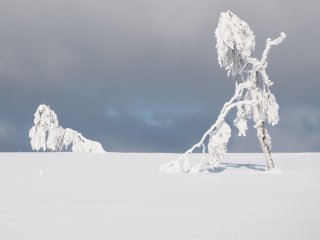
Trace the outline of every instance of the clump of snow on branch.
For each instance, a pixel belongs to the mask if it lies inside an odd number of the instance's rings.
[[[217,29],[215,30],[215,34],[217,41],[216,47],[218,54],[218,59],[220,66],[225,68],[228,72],[228,77],[230,74],[234,76],[240,73],[244,69],[248,62],[250,56],[255,47],[255,36],[247,23],[243,21],[230,11],[221,13]]]
[[[234,121],[234,126],[236,126],[239,132],[238,131],[238,136],[246,136],[246,132],[248,128],[247,121],[246,111],[242,107],[238,107],[238,110],[236,119]]]
[[[83,137],[81,133],[68,128],[64,129],[59,124],[58,118],[54,111],[47,106],[43,104],[38,107],[38,108],[34,115],[34,125],[29,132],[30,142],[33,150],[39,151],[40,150],[62,151],[64,148],[67,149],[71,146],[72,152],[92,152],[101,153],[105,151],[100,143],[95,141],[90,140]]]
[[[212,158],[212,163],[217,163],[224,158],[225,154],[227,151],[227,145],[229,140],[231,136],[231,129],[229,125],[227,123],[223,122],[219,128],[213,132],[209,140],[208,147],[208,152]]]
[[[269,124],[273,125],[272,126],[276,125],[279,121],[279,106],[274,95],[273,94],[269,92],[265,92],[264,95],[264,106],[263,104],[264,109],[263,110],[265,114],[267,120]]]
[[[231,135],[231,127],[224,121],[230,110],[237,108],[237,115],[233,123],[238,130],[238,136],[245,136],[248,129],[248,120],[252,120],[254,128],[257,130],[257,136],[266,159],[267,169],[272,171],[275,167],[271,155],[271,138],[265,126],[266,122],[275,126],[279,121],[279,106],[274,95],[270,92],[270,88],[273,84],[266,72],[268,54],[272,46],[280,44],[287,36],[282,32],[279,37],[273,40],[267,38],[265,50],[263,52],[261,60],[251,57],[251,54],[255,46],[255,37],[248,24],[239,18],[230,11],[221,13],[218,26],[215,32],[217,42],[216,46],[218,54],[219,65],[227,70],[228,75],[237,76],[242,76],[236,78],[234,95],[224,105],[216,121],[204,134],[199,142],[195,144],[183,154],[175,161],[162,165],[160,171],[166,172],[185,173],[196,173],[205,170],[205,166],[209,165],[213,168],[223,159],[227,149],[227,145]],[[189,159],[189,155],[199,148],[202,149],[202,159],[197,163],[192,165]],[[205,157],[207,151],[209,158]],[[251,69],[247,68],[251,65]]]

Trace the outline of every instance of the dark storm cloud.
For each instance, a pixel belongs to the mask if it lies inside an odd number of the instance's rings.
[[[249,24],[255,33],[257,45],[255,56],[260,56],[267,37],[275,38],[283,30],[287,35],[285,42],[271,50],[268,68],[269,77],[276,83],[272,88],[279,102],[281,123],[270,130],[275,151],[320,151],[318,124],[320,114],[318,96],[319,86],[317,60],[320,51],[318,25],[320,18],[317,12],[319,5],[316,1],[293,2],[289,1],[193,1],[179,0],[149,1],[145,0],[125,1],[54,1],[32,0],[10,1],[0,0],[0,82],[0,151],[30,151],[28,131],[32,124],[34,111],[40,103],[50,104],[57,113],[62,126],[78,130],[88,137],[102,142],[106,149],[114,151],[183,151],[199,138],[215,119],[222,105],[233,93],[233,82],[218,65],[213,32],[217,25],[220,11],[230,9]],[[237,138],[236,131],[229,148],[234,151],[260,151],[254,131],[249,132],[248,138]]]

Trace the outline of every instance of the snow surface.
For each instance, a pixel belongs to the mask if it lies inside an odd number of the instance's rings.
[[[176,240],[183,239],[201,240],[220,239],[320,239],[320,153],[294,153],[273,154],[276,165],[280,170],[274,174],[265,172],[265,162],[263,154],[227,154],[223,163],[213,172],[206,172],[199,174],[168,174],[158,172],[159,166],[178,158],[180,154],[105,153],[99,154],[77,153],[0,153],[0,239],[46,240],[117,239],[172,239]],[[200,158],[195,153],[191,158]]]

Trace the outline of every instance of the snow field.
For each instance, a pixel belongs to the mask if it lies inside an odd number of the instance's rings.
[[[162,164],[177,159],[178,154],[149,153],[107,153],[97,154],[75,153],[0,153],[0,239],[6,240],[17,239],[31,240],[56,239],[140,239],[198,239],[319,239],[320,235],[319,223],[320,219],[320,153],[293,153],[273,154],[274,160],[280,171],[274,174],[265,172],[265,162],[263,154],[243,154],[229,153],[222,164],[213,172],[205,172],[198,174],[166,174],[158,171]],[[193,158],[201,157],[194,153]]]

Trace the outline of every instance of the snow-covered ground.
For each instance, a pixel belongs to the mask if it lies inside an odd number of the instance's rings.
[[[281,171],[276,174],[265,173],[265,161],[262,154],[227,154],[225,161],[216,171],[185,175],[168,174],[157,172],[161,164],[177,159],[179,155],[155,153],[149,154],[125,154],[117,153],[95,154],[73,153],[0,153],[0,240],[20,239],[29,240],[74,240],[148,239],[174,240],[185,239],[199,240],[220,239],[320,239],[320,153],[273,153],[274,161]]]

